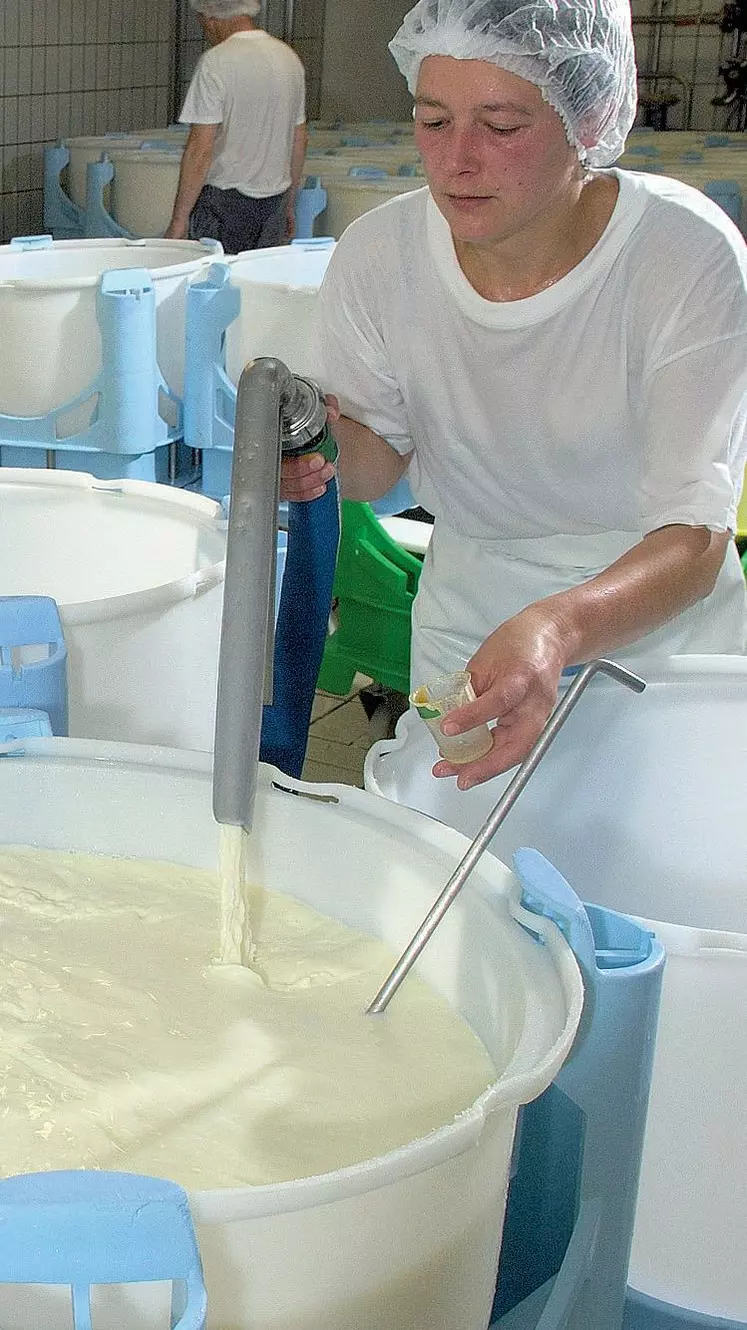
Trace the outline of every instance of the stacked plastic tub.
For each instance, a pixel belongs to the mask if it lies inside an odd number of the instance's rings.
[[[173,126],[168,128],[72,138],[44,150],[44,225],[56,239],[72,239],[117,233],[117,222],[111,217],[112,197],[110,181],[119,154],[155,152],[165,150],[180,153],[186,137],[186,127]]]
[[[4,465],[51,466],[88,470],[101,477],[166,478],[161,472],[167,446],[181,436],[181,401],[184,383],[185,306],[187,289],[223,251],[214,242],[97,240],[53,241],[47,236],[18,239],[0,249],[0,318],[4,333],[0,362],[0,458]]]
[[[54,731],[80,737],[166,745],[210,751],[213,744],[215,700],[226,537],[226,526],[221,505],[174,487],[124,480],[104,482],[84,473],[0,468],[0,566],[2,570],[2,598],[50,597],[56,603],[67,652],[68,727]],[[2,678],[11,647],[35,647],[34,604],[0,600],[0,706],[2,702]],[[28,667],[37,681],[34,705],[50,713],[49,694],[58,705],[56,677],[47,675],[47,666],[33,661]],[[24,696],[23,660],[16,664],[15,695]],[[28,621],[32,629],[30,637],[20,631]],[[5,705],[30,705],[8,700]]]
[[[747,1052],[744,1016],[747,994],[747,824],[744,807],[744,767],[747,756],[747,660],[740,657],[680,657],[641,669],[648,688],[638,699],[599,679],[589,688],[491,845],[503,859],[521,844],[534,844],[556,863],[584,899],[644,918],[665,945],[668,955],[631,1262],[625,1330],[741,1330],[747,1325],[747,1264],[743,1256],[747,1222],[747,1160],[746,1156]],[[412,710],[399,721],[395,740],[374,745],[366,760],[365,787],[474,835],[500,796],[508,775],[461,794],[452,782],[431,777],[436,746]]]
[[[236,388],[241,371],[249,360],[262,356],[278,357],[296,374],[308,373],[316,298],[334,247],[334,240],[299,241],[289,246],[250,251],[211,266],[203,280],[193,285],[188,294],[185,405],[185,442],[189,447],[202,450],[202,492],[219,499],[229,491]]]

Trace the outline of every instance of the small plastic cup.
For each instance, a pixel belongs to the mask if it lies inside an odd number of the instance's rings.
[[[410,702],[416,709],[435,739],[442,757],[455,764],[462,764],[474,761],[486,755],[492,746],[492,734],[488,726],[484,724],[457,735],[445,735],[441,729],[441,722],[448,713],[476,699],[469,672],[459,671],[435,679],[419,687],[410,694]]]

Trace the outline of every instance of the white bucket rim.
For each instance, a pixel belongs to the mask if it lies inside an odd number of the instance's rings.
[[[747,933],[685,925],[631,914],[631,917],[645,929],[653,932],[665,948],[667,955],[696,958],[700,961],[714,960],[729,955],[742,957],[741,963],[747,963]]]
[[[302,245],[278,247],[266,247],[255,250],[242,251],[234,255],[224,255],[221,261],[229,266],[230,274],[234,277],[234,271],[240,263],[250,264],[263,260],[279,263],[284,261],[277,256],[286,252],[297,255],[300,264],[302,255],[326,255],[330,258],[338,242],[334,241],[328,247],[312,246],[305,250]],[[318,294],[320,284],[309,282],[295,282],[278,278],[258,280],[254,283],[265,290],[286,293]],[[240,272],[235,272],[236,278],[252,281],[251,275]]]
[[[125,250],[146,249],[150,246],[178,251],[188,245],[194,253],[192,259],[183,258],[177,263],[150,268],[146,262],[142,266],[147,268],[154,282],[169,280],[198,272],[206,263],[220,261],[223,256],[222,246],[217,242],[149,238],[106,237],[93,239],[54,241],[39,250],[14,248],[10,245],[0,246],[0,254],[15,255],[39,253],[44,255],[68,251]],[[17,290],[22,292],[79,290],[97,288],[104,272],[119,270],[114,260],[95,274],[76,277],[16,277],[0,278],[0,290]]]
[[[407,192],[414,193],[428,188],[424,177],[418,176],[401,176],[394,173],[385,178],[379,177],[370,178],[345,176],[328,176],[329,183],[334,189],[343,188],[347,191],[358,192],[372,189],[376,192],[397,194]],[[411,188],[407,188],[413,181],[417,183]],[[402,186],[393,190],[393,185]],[[323,171],[321,175],[324,180]]]
[[[630,667],[640,673],[648,688],[658,688],[677,683],[696,682],[704,677],[714,676],[723,681],[735,680],[742,684],[747,683],[747,656],[734,655],[682,654],[641,662],[629,661]],[[382,758],[401,752],[406,748],[415,726],[415,733],[419,733],[420,723],[414,708],[410,707],[397,721],[394,738],[376,741],[367,752],[364,763],[364,788],[384,798],[390,797],[381,787],[377,774]],[[616,688],[618,684],[604,676],[599,676],[594,682],[594,690]]]
[[[91,493],[124,495],[143,502],[190,511],[217,530],[227,530],[227,522],[220,504],[204,496],[154,482],[124,479],[100,480],[89,473],[70,471],[50,471],[39,468],[9,468],[0,468],[0,492],[15,485],[57,491],[66,489]],[[224,582],[225,563],[223,559],[185,576],[138,591],[103,598],[93,601],[57,603],[64,625],[72,627],[138,615],[145,612],[161,610],[171,605],[197,596]]]
[[[387,1153],[335,1171],[280,1183],[232,1188],[198,1189],[189,1193],[196,1221],[205,1223],[228,1222],[306,1209],[379,1189],[436,1166],[473,1148],[478,1142],[488,1115],[506,1108],[516,1109],[536,1096],[556,1075],[573,1046],[584,1002],[584,986],[576,958],[557,926],[548,919],[532,914],[532,928],[551,955],[566,1004],[565,1026],[543,1057],[529,1069],[510,1075],[511,1059],[499,1078],[451,1123]],[[210,777],[213,754],[157,746],[93,740],[57,738],[33,738],[0,745],[0,758],[39,761],[49,765],[73,761],[165,769]],[[366,815],[394,823],[411,832],[416,823],[419,838],[459,859],[470,843],[467,837],[406,807],[375,798],[356,787],[298,781],[265,764],[260,764],[260,784],[333,797],[353,810],[362,806]],[[511,894],[505,889],[505,867],[488,852],[481,860],[481,873],[492,879],[486,888],[469,882],[464,889],[476,891],[484,901],[499,894],[512,906],[518,902],[520,888],[517,881]]]
[[[175,143],[173,147],[166,147],[150,148],[145,146],[135,147],[127,147],[120,150],[115,148],[115,155],[111,157],[118,164],[122,162],[129,163],[139,163],[148,165],[157,164],[165,161],[171,164],[180,162],[183,150],[180,145]]]

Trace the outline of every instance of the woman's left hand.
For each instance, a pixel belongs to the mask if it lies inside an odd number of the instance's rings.
[[[474,762],[457,765],[443,759],[436,763],[432,771],[436,777],[457,776],[457,788],[465,790],[515,766],[524,759],[539,736],[556,702],[561,674],[568,661],[568,641],[562,623],[542,608],[541,602],[531,606],[503,624],[490,635],[467,664],[477,700],[452,712],[442,726],[445,733],[461,733],[479,724],[499,720],[493,731],[493,746],[486,756]]]

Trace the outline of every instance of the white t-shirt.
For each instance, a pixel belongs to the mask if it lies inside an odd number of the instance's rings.
[[[224,189],[234,188],[251,198],[271,197],[283,193],[291,184],[290,164],[295,127],[305,122],[305,77],[302,62],[291,48],[260,29],[239,32],[202,54],[186,96],[179,121],[185,124],[218,124],[213,156],[205,183]]]
[[[416,500],[465,539],[504,540],[613,532],[643,534],[670,522],[734,529],[747,449],[747,246],[719,207],[685,184],[657,176],[615,170],[621,188],[610,222],[594,249],[561,281],[529,299],[492,303],[475,292],[458,265],[449,228],[426,189],[400,196],[355,220],[335,247],[320,294],[314,373],[324,388],[340,397],[342,411],[380,433],[400,454],[415,450],[408,476]]]

